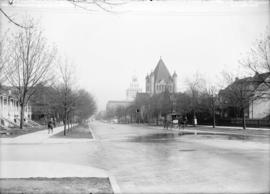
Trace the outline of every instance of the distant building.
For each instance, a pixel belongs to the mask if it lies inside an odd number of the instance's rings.
[[[1,121],[0,125],[9,126],[11,123],[19,125],[20,115],[20,108],[18,100],[11,87],[3,86],[2,86],[0,90],[0,121]],[[32,114],[31,107],[28,103],[25,107],[24,114],[24,118],[27,122],[28,119],[31,119]]]
[[[129,87],[126,92],[126,96],[128,101],[131,101],[135,99],[137,94],[137,93],[141,93],[142,91],[142,90],[139,86],[139,84],[137,79],[138,78],[134,76],[133,75],[132,80]]]
[[[132,104],[132,101],[114,101],[110,100],[112,101],[108,101],[106,107],[106,111],[107,113],[116,111],[119,107],[125,108]]]
[[[174,73],[172,76],[169,72],[165,64],[161,58],[160,59],[154,71],[149,74],[151,75],[147,75],[146,78],[146,93],[148,93],[151,95],[161,93],[165,91],[166,89],[171,93],[176,93],[177,91],[177,75],[174,71]]]

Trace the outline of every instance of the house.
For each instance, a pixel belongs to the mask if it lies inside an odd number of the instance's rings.
[[[270,73],[267,73],[263,74],[257,74],[256,76],[260,78],[257,78],[262,80],[262,82],[260,82],[258,86],[254,92],[254,96],[250,99],[249,106],[249,118],[254,119],[262,119],[266,118],[270,116]]]
[[[219,92],[219,97],[222,110],[222,116],[226,118],[230,118],[243,117],[243,113],[246,118],[255,119],[264,119],[270,115],[270,72],[260,74],[256,73],[253,77],[246,77],[242,79],[236,78],[234,82]]]
[[[0,125],[7,126],[14,126],[19,125],[20,115],[20,108],[18,100],[12,87],[2,86],[0,90],[0,121],[1,121]],[[32,113],[31,107],[28,102],[28,104],[25,106],[24,113],[24,118],[26,121],[31,119]]]

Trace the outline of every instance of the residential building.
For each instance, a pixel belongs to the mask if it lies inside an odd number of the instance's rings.
[[[263,119],[269,117],[270,113],[270,73],[266,73],[260,74],[256,73],[253,77],[246,77],[242,79],[236,78],[234,82],[224,89],[219,92],[219,96],[221,104],[222,110],[222,116],[224,117],[231,118],[242,117],[245,113],[245,117],[251,119]]]
[[[171,93],[176,93],[177,91],[177,75],[174,71],[174,73],[172,76],[169,72],[165,64],[162,59],[161,57],[156,67],[155,66],[155,70],[148,75],[146,77],[146,93],[148,93],[151,95],[161,93],[165,91],[166,89]]]
[[[5,125],[7,126],[11,123],[17,125],[19,124],[20,116],[20,108],[18,100],[11,87],[3,86],[2,86],[0,90],[0,113],[1,125]],[[25,107],[24,112],[24,119],[27,120],[31,119],[32,114],[31,107],[28,103]]]
[[[254,94],[253,98],[251,98],[249,105],[249,118],[253,119],[257,119],[270,118],[270,73],[266,73],[264,74],[259,74],[255,76],[262,78],[261,79],[261,81],[258,86],[254,92]]]

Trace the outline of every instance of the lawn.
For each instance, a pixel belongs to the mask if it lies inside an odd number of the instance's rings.
[[[62,130],[61,132],[56,134],[51,137],[52,138],[87,138],[92,139],[93,137],[90,130],[88,125],[84,124],[79,124],[81,125],[78,125],[74,127],[69,130],[67,130],[67,132],[65,136],[64,137],[64,133]]]
[[[68,194],[79,193],[83,194],[84,193],[90,194],[99,193],[113,193],[113,191],[110,183],[109,178],[89,178],[68,177],[64,178],[18,178],[0,179],[0,193],[29,193],[42,194],[40,193],[54,194],[63,193]]]

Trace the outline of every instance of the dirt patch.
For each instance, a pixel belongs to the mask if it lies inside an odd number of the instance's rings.
[[[77,126],[76,126],[68,130],[66,130],[66,135],[64,135],[64,131],[60,131],[62,132],[56,134],[50,137],[53,138],[86,138],[93,139],[93,137],[89,129],[89,126],[87,125],[79,125]]]
[[[86,178],[70,177],[65,178],[20,178],[0,179],[0,193],[32,193],[39,194],[44,193],[49,194],[66,193],[64,194],[79,193],[88,193],[86,194],[93,193],[113,193],[113,191],[110,183],[109,178]]]

